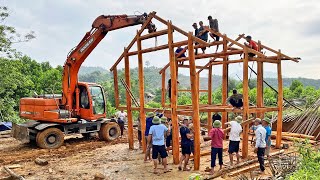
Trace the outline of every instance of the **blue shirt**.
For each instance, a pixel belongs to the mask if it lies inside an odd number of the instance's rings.
[[[175,54],[179,54],[182,50],[183,51],[184,48],[180,48],[182,47],[178,48],[177,48],[175,52]],[[178,58],[182,57],[186,57],[185,53],[182,53]]]
[[[266,139],[265,140],[268,146],[272,145],[271,144],[271,138],[269,142],[268,139],[271,135],[272,131],[271,127],[269,125],[265,127],[266,131]]]
[[[165,125],[161,124],[156,124],[158,125],[152,125],[149,132],[149,135],[152,135],[152,144],[155,145],[161,146],[164,145],[164,135],[166,131],[167,133],[168,129]]]
[[[203,33],[199,38],[205,41],[209,40],[208,39],[208,31],[207,31]],[[199,29],[199,33],[204,30],[204,27],[200,27]]]
[[[191,145],[192,143],[191,139],[189,139],[187,138],[187,134],[191,133],[190,132],[189,128],[185,126],[181,126],[180,129],[181,141],[181,145]]]
[[[149,134],[150,126],[151,128],[152,124],[153,117],[148,117],[150,118],[146,118],[146,125],[145,136],[148,136]]]

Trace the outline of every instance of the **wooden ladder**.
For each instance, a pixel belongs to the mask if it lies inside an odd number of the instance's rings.
[[[121,78],[120,80],[122,84],[123,85],[130,96],[132,100],[136,107],[140,107],[139,103],[138,102],[134,96],[132,92],[125,81]]]

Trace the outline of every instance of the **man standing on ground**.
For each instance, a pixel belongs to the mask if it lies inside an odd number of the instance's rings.
[[[266,144],[265,154],[268,158],[269,156],[271,145],[271,136],[272,130],[270,125],[271,121],[269,118],[264,118],[262,122],[262,126],[266,129],[266,140],[265,138]]]
[[[182,164],[184,161],[183,170],[184,171],[190,171],[190,169],[191,168],[187,167],[189,159],[191,152],[191,148],[192,142],[191,140],[193,136],[190,131],[188,127],[189,123],[189,121],[186,117],[185,119],[184,117],[183,124],[180,128],[181,144],[182,154],[180,160],[178,169],[181,170],[182,170]]]
[[[230,160],[230,165],[233,166],[233,153],[236,153],[237,160],[237,164],[240,163],[239,145],[240,143],[240,135],[242,131],[242,127],[240,123],[242,122],[242,118],[241,116],[237,116],[234,121],[227,122],[226,125],[230,125],[231,129],[229,135],[229,147],[228,151]]]
[[[149,131],[152,125],[152,121],[154,117],[155,116],[153,112],[148,112],[146,118],[146,126],[145,135],[146,142],[147,144],[148,140]],[[148,144],[147,145],[146,151],[145,155],[144,162],[148,162],[148,157],[149,159],[150,160],[151,160],[151,156],[150,152],[152,147],[152,143],[150,143]]]
[[[138,135],[139,147],[141,150],[142,146],[142,137],[141,126],[140,117],[139,115],[137,121],[138,119]]]
[[[258,51],[258,45],[253,41],[251,36],[246,36],[246,38],[245,38],[248,43],[245,42],[244,45],[254,50]],[[254,53],[250,53],[249,51],[248,55],[249,57],[253,57],[256,55]]]
[[[122,111],[118,111],[116,114],[117,118],[117,122],[120,128],[121,134],[121,138],[123,135],[124,128],[126,117],[127,119],[127,114],[128,113],[124,112],[124,110],[120,110]]]
[[[157,158],[159,153],[162,160],[163,164],[165,173],[169,171],[167,168],[167,153],[164,142],[164,137],[168,130],[168,129],[165,125],[161,124],[161,121],[159,117],[155,116],[152,121],[152,123],[155,125],[151,126],[148,137],[148,147],[151,143],[152,145],[152,157],[154,164],[154,173],[157,174],[158,174],[157,166],[158,162]]]
[[[264,157],[266,145],[265,138],[266,140],[266,130],[262,125],[261,119],[257,118],[256,118],[254,122],[257,127],[256,131],[255,132],[256,141],[255,148],[254,152],[257,153],[258,160],[260,165],[260,168],[261,172],[259,173],[264,173],[265,168],[264,163]]]
[[[213,128],[210,130],[209,135],[211,138],[211,169],[210,174],[213,175],[215,171],[214,170],[216,158],[217,154],[218,156],[220,168],[219,170],[223,169],[222,168],[223,162],[223,155],[222,157],[223,151],[223,143],[224,133],[222,129],[221,128],[221,122],[217,120],[215,120],[213,124]]]
[[[208,31],[204,29],[203,23],[201,20],[199,23],[200,29],[199,27],[199,32],[198,37],[202,40],[206,42],[208,41]],[[204,48],[201,48],[203,53],[205,53],[206,47],[202,47]]]
[[[239,108],[240,110],[243,106],[243,96],[242,94],[238,94],[236,88],[235,90],[234,88],[233,93],[229,98],[228,96],[227,102],[233,106],[235,108]]]
[[[198,37],[199,31],[198,26],[197,28],[197,23],[193,23],[192,27],[195,29],[194,34],[194,36]],[[195,51],[195,55],[199,54],[198,53],[198,48],[196,48]],[[198,45],[198,42],[195,42],[195,45]]]

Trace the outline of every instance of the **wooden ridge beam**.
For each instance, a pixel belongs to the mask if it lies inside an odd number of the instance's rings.
[[[164,29],[166,30],[162,30],[154,32],[141,36],[140,39],[143,40],[155,37],[164,35],[168,33],[168,29]]]
[[[239,54],[243,53],[243,50],[235,50],[233,51],[221,52],[217,53],[205,54],[201,54],[195,55],[195,59],[199,59],[208,58],[214,57],[218,58],[216,57],[221,57],[231,55]],[[182,58],[178,58],[177,61],[184,61],[189,60],[189,57],[184,57]]]
[[[156,13],[154,10],[153,12],[152,12],[149,14],[147,19],[141,27],[141,28],[138,32],[138,33],[134,38],[130,43],[127,48],[128,52],[129,51],[136,41],[138,36],[137,36],[138,34],[141,35],[141,34],[145,29],[150,22],[151,22],[152,18],[154,18],[154,17]],[[110,69],[110,71],[114,71],[113,70],[121,61],[124,57],[125,52],[123,52],[116,62]]]

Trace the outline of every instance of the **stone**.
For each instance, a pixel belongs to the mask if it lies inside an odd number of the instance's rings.
[[[36,158],[34,162],[38,165],[43,166],[48,165],[48,161],[44,159],[38,158]]]
[[[106,176],[101,173],[96,173],[94,176],[94,180],[102,180],[106,179]]]

